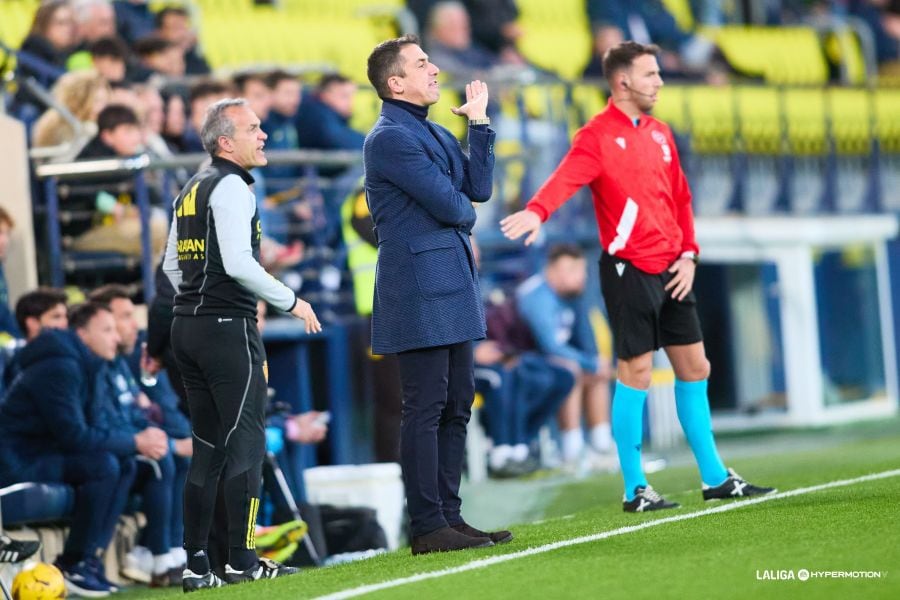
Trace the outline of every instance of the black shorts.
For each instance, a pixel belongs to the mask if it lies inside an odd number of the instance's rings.
[[[673,276],[667,271],[657,274],[649,274],[634,267],[630,262],[604,252],[600,261],[600,272],[601,288],[608,313],[617,357],[621,359],[631,358],[671,345],[685,345],[703,341],[702,333],[696,309],[696,298],[692,290],[682,301],[671,299],[671,292],[664,289]]]

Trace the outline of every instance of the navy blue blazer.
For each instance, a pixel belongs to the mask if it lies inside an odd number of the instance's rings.
[[[372,348],[374,353],[385,354],[481,339],[485,336],[485,320],[475,263],[469,237],[477,216],[471,203],[488,201],[492,191],[494,131],[469,128],[469,157],[463,153],[458,141],[449,131],[430,121],[420,121],[401,107],[384,102],[380,117],[366,138],[364,146],[365,188],[379,246],[372,321]]]

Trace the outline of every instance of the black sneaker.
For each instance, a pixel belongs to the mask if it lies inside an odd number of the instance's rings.
[[[705,501],[737,498],[770,494],[777,492],[777,488],[756,486],[746,481],[732,469],[728,468],[729,477],[720,485],[713,487],[708,486],[704,484],[702,491],[703,497]]]
[[[203,589],[222,587],[226,583],[221,579],[211,570],[204,574],[199,574],[195,573],[186,567],[182,573],[182,588],[184,593],[188,593]]]
[[[225,581],[229,584],[234,584],[263,579],[270,579],[295,574],[299,572],[298,568],[287,566],[267,558],[260,558],[257,565],[246,570],[241,571],[233,569],[230,565],[226,565],[225,570]]]
[[[40,541],[31,541],[15,540],[5,535],[0,535],[0,563],[16,563],[21,562],[29,558],[33,555],[40,549],[41,545]]]
[[[647,485],[646,487],[638,486],[635,489],[635,497],[631,500],[623,499],[623,510],[626,512],[631,512],[635,513],[675,508],[681,507],[678,503],[668,501],[656,492],[651,486]]]

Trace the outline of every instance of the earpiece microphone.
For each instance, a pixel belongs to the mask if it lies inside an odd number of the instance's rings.
[[[630,91],[646,97],[653,97],[654,94],[648,94],[635,89],[630,87],[627,82],[623,82],[623,86]]]

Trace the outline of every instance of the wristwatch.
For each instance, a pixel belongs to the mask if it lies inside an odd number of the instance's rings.
[[[690,259],[695,265],[699,263],[699,257],[697,253],[692,251],[686,251],[681,254],[679,258],[686,259]]]
[[[468,123],[471,126],[481,125],[485,125],[489,126],[490,124],[490,118],[485,117],[487,118],[475,119],[470,119]]]

